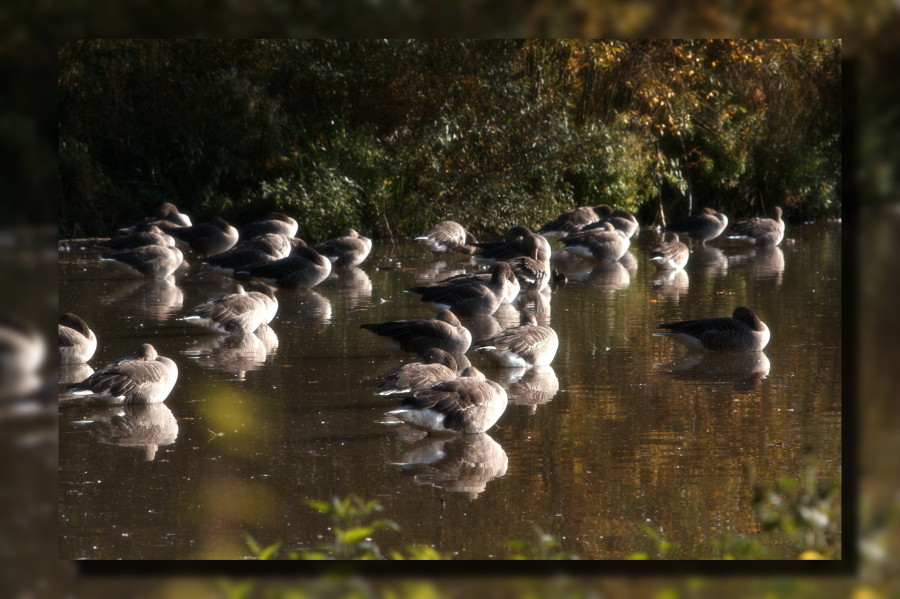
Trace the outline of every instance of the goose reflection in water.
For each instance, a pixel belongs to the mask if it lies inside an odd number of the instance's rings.
[[[537,406],[550,402],[558,392],[560,387],[558,378],[552,366],[542,366],[498,369],[495,375],[492,371],[494,380],[507,390],[508,404],[525,406],[528,414],[535,414]]]
[[[79,364],[60,364],[58,374],[58,384],[65,385],[79,382],[88,378],[95,371],[92,367],[85,363]]]
[[[332,307],[329,299],[316,291],[311,289],[302,288],[294,290],[289,290],[279,295],[279,300],[281,307],[279,322],[290,322],[302,324],[312,324],[317,323],[330,324],[332,317]]]
[[[692,248],[690,259],[685,268],[690,272],[706,278],[719,277],[724,276],[727,272],[729,265],[729,260],[721,249],[708,246],[701,246]]]
[[[728,257],[729,267],[745,269],[750,278],[761,280],[771,279],[775,281],[777,286],[781,284],[785,263],[783,250],[779,247],[760,247],[753,250],[734,255]]]
[[[654,291],[658,294],[678,304],[681,295],[687,293],[689,286],[689,278],[686,272],[681,268],[676,270],[661,270],[656,272],[651,279]]]
[[[418,442],[395,461],[390,463],[400,466],[402,474],[412,477],[417,484],[428,485],[447,491],[465,493],[469,499],[475,499],[485,490],[487,483],[506,474],[509,459],[503,448],[486,433],[453,436],[430,436]]]
[[[182,289],[177,285],[172,277],[163,279],[131,280],[116,288],[114,292],[101,300],[105,304],[119,304],[127,307],[130,312],[139,315],[147,315],[159,320],[165,320],[177,314],[182,310],[184,298]]]
[[[423,267],[415,269],[415,279],[418,285],[425,285],[443,280],[452,276],[470,274],[483,271],[486,272],[482,265],[477,264],[471,257],[460,254],[453,254],[454,259],[441,259],[433,260]]]
[[[363,270],[357,266],[347,266],[333,269],[328,278],[320,284],[320,288],[338,290],[342,296],[346,297],[351,305],[355,304],[361,301],[370,299],[372,295],[372,282],[368,274]]]
[[[768,376],[770,369],[770,361],[764,352],[732,352],[689,352],[673,362],[662,364],[656,364],[655,368],[665,372],[677,380],[716,383],[732,383],[737,391],[751,391],[757,388],[762,380]]]
[[[549,287],[539,291],[529,291],[521,292],[516,301],[515,305],[520,312],[527,310],[531,311],[535,315],[539,325],[550,326],[551,316],[551,297],[552,293]]]
[[[263,324],[255,333],[237,334],[213,337],[205,336],[197,339],[196,343],[181,353],[196,360],[200,366],[218,371],[230,373],[239,381],[245,380],[246,373],[261,368],[267,358],[278,347],[278,338],[272,329]]]
[[[175,443],[178,433],[178,424],[171,410],[163,403],[143,405],[131,405],[93,410],[88,418],[73,423],[86,429],[101,443],[123,447],[135,448],[143,450],[143,460],[154,461],[158,447]]]

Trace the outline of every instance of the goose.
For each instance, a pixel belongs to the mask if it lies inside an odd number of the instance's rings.
[[[774,219],[756,217],[747,221],[738,222],[733,224],[731,229],[733,234],[728,236],[727,239],[739,241],[748,245],[763,246],[777,246],[783,239],[786,225],[782,219],[782,211],[781,207],[775,207],[773,211],[775,215]]]
[[[551,327],[539,325],[535,315],[530,311],[524,310],[521,315],[521,321],[519,326],[506,329],[498,335],[478,341],[473,345],[476,351],[485,355],[498,366],[505,367],[517,367],[546,366],[550,364],[555,356],[559,345],[558,335]]]
[[[585,226],[598,221],[600,217],[594,207],[582,206],[568,211],[561,214],[541,227],[538,232],[545,237],[564,237],[568,235],[579,231]]]
[[[434,303],[439,309],[447,309],[464,316],[485,315],[493,314],[502,303],[511,303],[519,293],[520,285],[510,265],[505,262],[498,262],[492,266],[489,273],[469,275],[457,275],[428,286],[408,288],[407,292],[420,297],[421,301]]]
[[[300,244],[302,240],[290,238],[278,233],[268,233],[248,238],[239,242],[236,246],[224,252],[215,255],[202,258],[202,261],[210,265],[204,272],[217,271],[232,273],[236,270],[249,268],[289,256],[295,247]]]
[[[439,382],[431,387],[398,395],[401,399],[401,407],[385,414],[416,428],[432,433],[471,434],[482,433],[491,428],[505,411],[508,401],[507,393],[498,383],[488,380],[476,367],[467,367],[461,376],[452,380]]]
[[[438,348],[431,348],[421,354],[421,361],[413,362],[404,365],[382,379],[376,391],[375,395],[391,395],[408,392],[429,387],[439,382],[455,379],[457,375],[457,363],[454,356]]]
[[[415,241],[425,246],[433,253],[440,253],[455,252],[467,254],[472,254],[476,248],[473,244],[478,241],[460,224],[453,221],[442,221],[433,226],[421,236],[414,238]]]
[[[624,256],[630,245],[630,240],[622,230],[615,228],[611,222],[604,222],[597,227],[568,236],[561,239],[567,251],[578,256],[608,262],[615,262]]]
[[[177,319],[189,324],[202,327],[216,333],[231,334],[246,334],[254,332],[260,325],[268,322],[269,306],[260,299],[256,294],[252,295],[247,293],[241,284],[236,283],[232,292],[222,294],[214,297],[192,308],[187,314]]]
[[[464,327],[456,316],[450,310],[442,310],[432,319],[427,319],[396,321],[372,324],[361,324],[361,328],[371,331],[379,335],[389,337],[398,344],[401,350],[420,354],[431,348],[439,348],[450,354],[461,355],[465,353],[471,345],[472,339],[471,333]]]
[[[59,364],[83,364],[90,360],[95,352],[97,345],[97,338],[85,321],[75,314],[66,312],[58,317]]]
[[[666,228],[667,231],[683,234],[688,236],[691,241],[699,242],[703,247],[708,242],[720,236],[729,223],[726,215],[706,206],[698,213],[673,223]]]
[[[268,234],[278,234],[290,238],[294,237],[299,229],[299,223],[293,218],[281,213],[274,212],[267,215],[265,219],[255,221],[243,226],[240,230],[240,238],[248,238]]]
[[[330,239],[315,246],[315,250],[333,262],[334,266],[343,267],[358,266],[367,258],[372,248],[372,240],[361,235],[353,229],[348,229],[343,236]]]
[[[267,234],[258,235],[241,239],[233,249],[242,248],[246,248],[257,249],[266,252],[274,258],[278,259],[289,256],[295,247],[301,244],[306,245],[301,239],[287,236],[275,233],[265,233]]]
[[[629,239],[635,235],[639,228],[639,225],[635,217],[630,213],[624,210],[614,209],[606,205],[601,205],[595,208],[599,218],[597,222],[588,224],[581,228],[581,232],[585,232],[597,227],[604,223],[608,223],[612,224],[614,228],[622,231],[625,235]]]
[[[107,254],[101,257],[101,261],[111,262],[130,273],[157,279],[163,279],[172,274],[183,263],[183,253],[176,247],[154,246],[143,246],[133,249]]]
[[[10,375],[14,376],[29,375],[37,371],[43,363],[46,353],[46,346],[44,338],[32,323],[23,319],[16,315],[6,314],[0,314],[0,376]],[[0,394],[9,390],[2,388]]]
[[[148,245],[155,245],[173,247],[175,246],[175,241],[173,237],[167,234],[156,225],[141,225],[135,229],[135,232],[129,234],[116,237],[103,241],[97,243],[98,246],[114,251],[119,251],[133,249]]]
[[[234,276],[240,280],[257,279],[280,288],[293,289],[314,287],[326,279],[332,271],[332,262],[312,248],[307,247],[303,244],[294,248],[290,256],[271,262],[244,269],[234,270]]]
[[[131,232],[142,226],[151,225],[155,225],[163,229],[192,226],[192,222],[188,215],[181,213],[177,207],[171,202],[164,202],[158,207],[154,216],[146,218],[125,228],[121,228],[120,231],[127,232]]]
[[[216,216],[209,222],[191,226],[174,228],[166,231],[179,242],[190,247],[193,251],[202,256],[209,256],[221,253],[233,247],[239,239],[239,232],[220,216]]]
[[[274,293],[274,289],[268,285],[263,283],[250,283],[245,286],[247,295],[257,300],[263,306],[264,312],[263,321],[261,327],[269,324],[274,318],[277,313],[279,305]],[[262,336],[262,333],[257,329],[257,336]]]
[[[503,260],[510,265],[519,283],[520,291],[535,291],[539,292],[548,287],[551,277],[551,268],[549,259],[545,261],[541,261],[529,256],[524,256],[520,257]]]
[[[508,230],[505,234],[503,242],[482,242],[474,244],[481,249],[480,255],[475,259],[490,260],[501,260],[525,256],[529,256],[540,261],[550,260],[551,248],[546,238],[533,232],[527,226],[519,225]]]
[[[746,307],[739,307],[734,310],[732,317],[721,317],[664,323],[657,327],[668,331],[654,333],[653,336],[669,336],[692,350],[737,351],[761,351],[767,344],[770,338],[770,332],[768,328],[753,311]]]
[[[687,245],[681,242],[677,233],[671,232],[665,234],[664,240],[650,248],[649,254],[650,256],[649,260],[660,270],[674,270],[683,269],[687,263],[690,256],[690,251]]]
[[[150,404],[164,401],[175,385],[178,375],[178,368],[171,359],[159,355],[151,344],[145,343],[139,347],[136,356],[128,356],[111,363],[94,373],[83,381],[70,385],[68,395],[73,396],[92,396],[116,404]]]

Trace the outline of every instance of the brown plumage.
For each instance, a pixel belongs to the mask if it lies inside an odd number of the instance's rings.
[[[111,261],[133,274],[137,274],[152,278],[165,278],[172,274],[183,262],[183,255],[179,248],[153,245],[151,246],[143,246],[102,256],[100,260]]]
[[[431,285],[411,288],[405,291],[420,297],[422,301],[433,303],[440,308],[451,310],[458,315],[492,315],[502,303],[512,302],[519,293],[520,285],[510,265],[505,262],[498,262],[492,266],[490,273],[482,273],[470,275],[457,275]]]
[[[379,335],[389,337],[399,344],[400,350],[418,353],[422,353],[431,348],[439,348],[451,354],[464,354],[472,343],[471,333],[464,327],[456,316],[448,310],[442,310],[432,319],[409,320],[359,325],[364,329],[369,330]]]
[[[555,356],[559,345],[558,335],[552,328],[539,325],[534,314],[527,310],[522,312],[520,325],[505,330],[501,333],[486,339],[479,340],[474,345],[475,349],[486,356],[497,365],[504,367],[524,367],[549,365]]]
[[[332,263],[326,258],[313,249],[299,244],[292,252],[290,256],[271,262],[244,269],[235,270],[235,277],[241,280],[258,279],[278,287],[290,289],[314,287],[326,279],[332,271]]]
[[[221,253],[228,250],[237,243],[239,236],[237,229],[227,223],[223,218],[216,216],[209,222],[187,227],[180,227],[166,231],[180,242],[188,245],[193,251],[202,256],[209,256]]]
[[[335,266],[342,267],[356,266],[362,263],[368,256],[372,248],[372,240],[360,234],[353,229],[349,229],[344,235],[330,239],[315,246],[316,251],[332,261]]]
[[[432,348],[421,354],[421,361],[413,362],[404,365],[382,379],[376,391],[376,395],[391,395],[409,392],[429,387],[442,381],[452,380],[457,377],[457,364],[455,358],[450,354],[438,348]]]
[[[768,328],[753,311],[745,307],[739,307],[734,310],[732,317],[722,317],[663,323],[657,327],[668,331],[654,333],[654,336],[669,336],[691,349],[698,350],[702,349],[718,351],[761,351],[767,344],[770,338],[770,332]]]
[[[143,404],[156,403],[164,401],[176,383],[178,375],[178,368],[171,359],[158,355],[153,345],[144,343],[139,349],[136,356],[129,356],[118,360],[95,372],[83,381],[69,386],[69,394],[79,396],[93,395],[110,401],[117,404]]]
[[[60,364],[81,364],[87,362],[93,355],[97,346],[97,340],[95,335],[84,320],[72,313],[64,313],[58,317],[58,340]]]
[[[724,231],[728,224],[728,220],[727,216],[709,207],[705,207],[698,213],[683,219],[676,221],[667,227],[666,231],[680,233],[686,235],[693,241],[699,241],[703,246],[708,241],[715,239]]]
[[[184,316],[178,319],[193,325],[202,327],[216,333],[233,334],[242,334],[253,333],[260,325],[268,322],[269,307],[256,293],[250,294],[245,291],[242,285],[236,283],[232,292],[218,295],[194,307]]]
[[[783,239],[786,225],[782,219],[782,211],[781,207],[774,207],[775,219],[756,217],[747,221],[737,222],[732,225],[732,235],[728,235],[728,239],[735,240],[751,245],[760,246],[777,246]]]
[[[690,256],[690,251],[687,245],[681,242],[677,233],[670,232],[665,234],[665,239],[649,249],[649,260],[658,268],[662,270],[673,270],[682,269],[687,263]]]

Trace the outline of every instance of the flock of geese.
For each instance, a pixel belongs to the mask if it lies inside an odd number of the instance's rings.
[[[500,368],[531,368],[551,365],[559,347],[559,339],[552,327],[539,324],[533,311],[522,309],[520,324],[477,340],[457,317],[491,315],[523,293],[546,291],[551,284],[564,284],[566,279],[551,267],[551,238],[562,244],[556,252],[589,262],[616,263],[624,257],[639,226],[632,214],[601,205],[570,210],[534,232],[525,226],[512,227],[499,242],[480,242],[459,223],[448,221],[438,223],[415,240],[434,254],[463,253],[491,263],[489,271],[457,275],[406,290],[439,310],[434,318],[364,324],[360,327],[386,338],[395,348],[420,355],[418,361],[407,363],[381,380],[375,393],[400,400],[397,408],[387,412],[385,422],[401,422],[430,433],[484,433],[504,414],[508,399],[506,389],[471,365],[463,357],[471,349]],[[164,203],[155,215],[121,230],[123,234],[98,244],[108,251],[100,258],[139,276],[160,279],[168,277],[184,262],[184,252],[191,252],[203,262],[206,270],[223,271],[234,278],[233,290],[211,298],[181,315],[179,320],[219,335],[249,335],[267,326],[278,313],[277,289],[312,288],[326,279],[335,267],[356,267],[370,255],[372,241],[351,229],[341,236],[313,246],[296,237],[298,221],[278,212],[238,229],[219,217],[196,226],[171,203]],[[60,402],[86,397],[117,405],[143,405],[163,402],[177,383],[178,366],[146,342],[131,357],[126,355],[63,389]],[[774,218],[757,218],[729,225],[726,215],[708,208],[668,226],[660,242],[649,250],[648,260],[663,272],[683,269],[692,255],[688,243],[701,246],[729,231],[728,238],[759,247],[774,247],[782,241],[785,227],[780,208],[774,208]],[[732,315],[660,324],[656,336],[669,337],[695,351],[761,352],[770,339],[769,329],[750,308],[739,306]],[[97,348],[98,340],[84,320],[69,311],[58,318],[60,364],[87,364]]]

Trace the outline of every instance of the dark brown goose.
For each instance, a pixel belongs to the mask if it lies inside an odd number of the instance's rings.
[[[359,325],[364,329],[369,330],[379,335],[389,337],[396,342],[401,350],[420,354],[432,348],[439,348],[451,354],[460,355],[465,353],[471,345],[472,337],[470,332],[463,326],[455,315],[448,310],[442,310],[432,319],[409,320]]]
[[[511,266],[511,267],[519,283],[521,291],[541,291],[549,285],[551,276],[550,260],[540,261],[528,256],[503,260]]]
[[[413,362],[404,365],[382,379],[376,391],[376,395],[391,395],[410,392],[430,387],[440,382],[455,379],[457,375],[457,362],[452,355],[438,348],[432,348],[421,354],[421,361]]]
[[[72,313],[64,313],[58,317],[58,333],[59,355],[60,364],[81,364],[89,361],[95,352],[97,345],[97,340],[95,335],[84,320]]]
[[[118,266],[131,273],[157,279],[165,278],[172,274],[183,262],[183,254],[177,247],[154,246],[142,246],[131,250],[127,250],[102,256],[100,260],[113,262]]]
[[[442,221],[432,227],[421,236],[415,238],[414,240],[426,246],[431,252],[438,253],[456,252],[470,255],[476,249],[473,245],[477,240],[459,223],[452,221]]]
[[[639,225],[635,217],[630,213],[626,211],[618,209],[613,209],[606,205],[601,205],[596,208],[597,213],[600,218],[597,222],[586,225],[580,230],[583,232],[587,231],[606,222],[612,224],[614,228],[622,231],[629,239],[635,235],[639,228]]]
[[[690,251],[687,245],[681,242],[677,233],[670,232],[665,234],[664,240],[649,249],[649,259],[659,270],[672,270],[683,269],[687,263],[690,256]]]
[[[774,207],[775,219],[757,217],[746,221],[738,222],[733,224],[731,229],[732,233],[726,239],[735,240],[749,245],[760,246],[777,246],[783,239],[786,225],[782,219],[782,211],[781,207]]]
[[[167,202],[163,202],[157,209],[154,216],[146,218],[128,227],[123,228],[119,231],[129,232],[136,231],[140,226],[155,225],[165,230],[171,228],[192,226],[192,222],[188,215],[181,213],[173,203]]]
[[[175,385],[178,375],[178,368],[172,360],[163,356],[159,356],[153,346],[145,343],[138,350],[137,355],[122,358],[95,372],[83,381],[69,386],[68,396],[92,396],[116,404],[150,404],[164,401]]]
[[[472,434],[485,432],[493,426],[504,412],[508,402],[507,393],[499,384],[486,379],[482,373],[473,367],[468,367],[459,378],[438,383],[428,388],[399,395],[402,399],[401,407],[385,413],[416,428],[433,433]]]
[[[268,322],[269,306],[256,294],[248,294],[240,284],[235,284],[232,292],[227,293],[216,296],[194,307],[184,316],[177,319],[187,323],[204,328],[216,333],[229,334],[246,334],[253,333],[260,325]]]
[[[473,345],[476,350],[486,356],[497,365],[503,367],[516,367],[545,366],[550,364],[555,356],[559,345],[558,335],[552,328],[539,325],[535,316],[532,312],[525,310],[521,316],[521,324],[516,327],[508,328],[498,335],[478,341]]]
[[[294,237],[297,233],[299,228],[298,222],[293,218],[281,213],[274,212],[267,215],[266,218],[248,224],[242,227],[239,232],[242,239],[269,234],[277,234],[282,235],[288,238]]]
[[[326,279],[332,271],[332,263],[312,248],[303,246],[295,247],[290,256],[271,262],[244,269],[239,269],[234,272],[235,277],[242,280],[257,279],[280,288],[293,289],[314,287]]]
[[[103,241],[97,243],[98,246],[114,251],[120,251],[127,250],[149,245],[155,245],[173,247],[175,246],[175,241],[173,237],[167,234],[156,225],[141,225],[132,233],[116,237]]]
[[[546,238],[533,232],[527,227],[520,225],[508,230],[505,234],[503,242],[481,242],[474,244],[482,249],[476,259],[497,260],[502,260],[525,256],[529,256],[540,261],[550,260],[551,248]]]
[[[353,229],[348,229],[344,235],[330,239],[315,246],[315,250],[333,262],[336,267],[350,267],[359,265],[367,258],[372,248],[372,240],[360,234]]]
[[[566,212],[544,225],[539,229],[539,233],[547,237],[564,237],[570,234],[578,232],[585,226],[598,221],[601,218],[594,207],[582,206]]]
[[[192,226],[169,229],[168,233],[184,244],[188,245],[193,251],[202,256],[209,256],[221,253],[231,248],[237,243],[239,236],[237,229],[230,225],[223,218],[216,216],[210,222]]]
[[[448,309],[459,315],[469,316],[493,314],[503,302],[510,303],[519,293],[520,285],[510,265],[505,262],[498,262],[492,266],[490,272],[470,275],[457,275],[428,286],[409,288],[406,292],[419,296],[422,301],[430,302],[441,309]]]
[[[761,351],[767,344],[770,338],[770,332],[768,328],[753,311],[745,307],[739,307],[734,310],[732,317],[721,317],[664,323],[657,327],[668,331],[654,333],[653,336],[669,336],[692,350],[734,351]]]
[[[693,241],[699,242],[705,246],[705,243],[718,237],[724,231],[728,224],[728,219],[726,215],[711,208],[705,207],[699,213],[677,221],[668,226],[665,230],[686,235]]]
[[[615,262],[624,256],[630,245],[630,240],[624,232],[615,228],[611,222],[603,222],[599,226],[562,238],[561,240],[566,250],[571,253],[583,257],[608,262]]]

